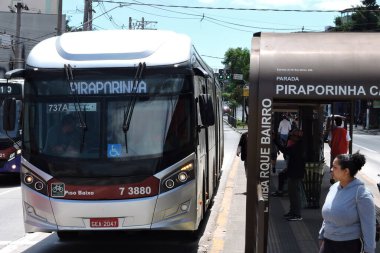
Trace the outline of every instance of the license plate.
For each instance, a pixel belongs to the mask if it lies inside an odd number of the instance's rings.
[[[90,218],[90,227],[95,228],[105,228],[114,227],[118,227],[118,218]]]

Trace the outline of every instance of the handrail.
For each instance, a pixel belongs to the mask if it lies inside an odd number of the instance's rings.
[[[265,214],[264,216],[265,203],[264,198],[262,192],[261,184],[257,184],[257,199],[258,203],[257,218],[257,226],[256,239],[257,237],[256,244],[256,252],[259,253],[264,253],[266,252],[265,241],[266,236],[264,232],[265,230],[264,225],[265,227]]]
[[[258,184],[257,187],[257,192],[258,202],[263,201],[264,201],[263,195],[262,192],[261,184]]]

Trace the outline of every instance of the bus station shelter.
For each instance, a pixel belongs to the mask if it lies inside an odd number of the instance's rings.
[[[271,135],[274,125],[274,111],[296,110],[299,114],[299,128],[304,131],[304,142],[306,142],[306,162],[310,164],[318,164],[323,163],[323,120],[324,116],[323,105],[329,104],[340,101],[349,103],[351,107],[351,115],[353,115],[354,100],[380,100],[380,33],[258,33],[253,36],[251,49],[249,109],[250,113],[248,125],[248,158],[245,253],[253,252],[262,253],[267,252],[270,191],[270,163]],[[351,116],[351,136],[353,122]]]

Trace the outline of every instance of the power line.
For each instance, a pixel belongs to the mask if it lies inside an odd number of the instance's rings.
[[[200,56],[205,57],[217,59],[223,59],[224,61],[224,58],[220,57],[212,56],[206,55],[202,55]]]
[[[234,28],[225,25],[219,24],[222,23],[233,25],[240,26],[262,30],[269,30],[278,31],[282,30],[284,31],[299,30],[300,28],[295,25],[277,24],[280,25],[293,26],[293,29],[289,28],[278,28],[264,27],[250,26],[239,24],[233,23],[219,19],[213,18],[209,15],[199,14],[192,14],[170,10],[165,9],[159,7],[176,8],[198,9],[219,10],[226,10],[249,11],[275,11],[282,12],[280,11],[289,12],[341,12],[339,13],[347,12],[348,9],[340,10],[316,10],[288,9],[281,9],[247,8],[240,8],[218,7],[213,7],[191,6],[181,5],[159,4],[152,3],[150,4],[143,3],[135,0],[131,0],[134,2],[126,2],[107,0],[92,0],[95,2],[102,3],[106,3],[119,4],[119,7],[123,7],[135,5],[140,6],[146,6],[170,12],[193,16],[201,18],[201,22],[205,17],[212,19],[217,22],[208,21],[209,22],[235,30],[246,32],[251,32],[245,30]],[[185,19],[185,18],[165,16],[161,15],[154,14],[128,7],[129,9],[140,12],[155,16],[174,19]],[[361,7],[351,8],[348,10],[352,11],[359,10],[364,11]],[[314,29],[308,29],[302,28],[303,31],[317,31]],[[116,27],[121,25],[115,24],[111,16],[110,20],[113,24]],[[380,10],[364,10],[365,11],[374,12],[379,12]],[[108,12],[112,10],[106,11]]]
[[[258,23],[264,23],[272,25],[290,26],[295,27],[297,27],[294,29],[299,29],[299,25],[287,24],[281,23],[265,22],[261,20],[260,21],[256,20],[249,19],[245,19],[234,16],[233,17],[231,16],[218,15],[212,14],[214,15],[206,15],[209,17],[216,17],[235,20],[238,20],[253,23],[251,22]],[[161,8],[158,9],[164,10],[170,12],[178,13],[186,15],[193,15],[191,14],[180,12],[174,11]],[[158,0],[156,1],[166,4],[165,2]],[[197,16],[201,16],[205,13],[202,13]],[[134,2],[138,2],[139,1],[133,0]],[[199,12],[195,12],[193,13],[197,13],[199,14]],[[274,29],[268,28],[269,29],[273,30]],[[261,29],[261,27],[258,28]]]
[[[230,22],[214,18],[211,17],[211,16],[203,14],[193,14],[175,11],[170,10],[166,10],[166,9],[153,6],[150,7],[155,8],[162,10],[170,12],[172,12],[184,15],[194,16],[202,19],[201,20],[209,19],[208,21],[217,25],[218,25],[231,29],[246,32],[253,32],[251,31],[243,30],[241,29],[233,28],[229,26],[220,24],[220,23],[224,23],[230,25],[234,25],[234,26],[250,28],[264,30],[296,30],[288,28],[290,29],[282,28],[284,29],[278,28],[273,28],[263,27],[251,26],[240,24]],[[133,1],[139,4],[144,4],[140,2],[135,0]]]
[[[213,18],[205,16],[203,17],[206,19],[207,19],[215,21],[222,22],[228,24],[237,26],[241,27],[242,25],[242,27],[258,29],[267,30],[294,30],[296,29],[284,28],[274,28],[260,27],[244,25],[236,23],[229,22],[225,21],[223,21]]]
[[[299,30],[302,28],[280,28],[266,27],[252,26],[236,23],[234,23],[214,18],[213,18],[208,15],[202,14],[192,14],[188,13],[169,10],[155,6],[155,4],[144,4],[138,1],[134,1],[137,5],[141,5],[166,11],[194,17],[199,18],[201,22],[202,21],[204,20],[219,26],[225,27],[232,30],[246,32],[250,33],[254,31],[241,29],[240,27],[250,28],[255,29],[261,30],[282,31],[288,31]],[[124,7],[128,6],[128,7],[128,8],[133,10],[138,11],[130,7],[129,6],[135,4],[133,3],[124,3],[127,5],[122,5],[119,1],[120,7]],[[156,16],[160,16],[166,18],[173,18],[175,19],[176,17],[163,16],[155,14],[147,13],[148,14]],[[239,27],[239,28],[231,27],[230,25]],[[312,31],[309,29],[305,29],[303,30]],[[102,1],[102,3],[105,2],[109,2],[107,1]],[[169,6],[167,5],[159,5],[162,6]],[[146,12],[140,11],[141,12],[145,13]],[[182,18],[177,18],[180,19],[184,19]],[[115,3],[117,2],[113,2],[111,3]]]
[[[91,19],[91,21],[92,21],[104,15],[105,15],[110,12],[117,8],[120,8],[126,6],[126,5],[121,4],[118,6],[114,7],[107,11],[99,15],[94,18]],[[78,29],[79,28],[84,26],[84,24],[80,24],[82,25],[79,25],[75,27],[74,26],[72,30],[74,31]]]
[[[121,26],[118,24],[116,22],[113,18],[113,17],[109,15],[106,8],[105,7],[103,2],[100,2],[98,5],[102,11],[102,13],[104,13],[109,21],[110,21],[115,28],[121,29],[124,24]]]
[[[189,17],[191,18],[179,17],[173,17],[169,16],[161,15],[155,13],[151,13],[139,10],[134,8],[128,7],[128,9],[135,10],[133,11],[139,12],[150,15],[152,15],[156,17],[160,17],[172,19],[190,20],[195,20],[199,18],[193,18]],[[164,10],[163,8],[162,10]]]
[[[141,5],[140,6],[160,7],[173,8],[195,9],[220,10],[224,10],[241,11],[263,11],[284,12],[320,12],[325,13],[338,12],[342,12],[345,10],[332,10],[310,9],[286,9],[264,8],[247,8],[225,7],[213,7],[197,6],[177,5],[155,4],[149,4],[137,2],[120,2],[108,0],[94,0],[94,2],[102,2],[116,4]],[[357,8],[351,8],[354,10]],[[380,11],[380,10],[376,10],[376,11]]]
[[[211,17],[210,15],[200,14],[193,14],[165,9],[160,7],[171,8],[201,9],[218,10],[234,10],[243,11],[241,10],[250,11],[279,11],[292,12],[290,11],[299,12],[343,12],[339,10],[320,10],[282,9],[270,9],[248,8],[239,8],[217,7],[211,7],[191,6],[179,5],[157,4],[154,3],[150,4],[143,3],[139,1],[133,0],[133,2],[119,2],[107,0],[102,1],[100,0],[92,0],[98,3],[98,6],[102,9],[103,13],[95,18],[95,19],[103,15],[107,16],[109,21],[113,24],[114,27],[123,28],[126,26],[124,24],[121,26],[115,22],[115,20],[108,13],[117,8],[127,7],[132,10],[144,13],[151,15],[174,19],[186,19],[184,18],[167,16],[154,14],[135,9],[130,7],[134,5],[139,6],[145,6],[166,11],[194,17],[196,18],[187,18],[190,19],[195,19],[199,18],[201,22],[204,20],[219,26],[225,27],[233,30],[245,32],[253,32],[250,30],[245,30],[241,28],[250,28],[260,30],[283,31],[300,31],[298,30],[307,31],[315,31],[315,29],[306,29],[303,25],[302,28],[293,26],[293,28],[281,28],[263,27],[246,25],[227,21]],[[105,9],[104,3],[118,4],[119,5],[109,10]],[[356,10],[354,8],[349,10]]]

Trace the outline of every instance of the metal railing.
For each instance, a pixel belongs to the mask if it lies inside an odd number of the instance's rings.
[[[265,203],[262,192],[261,185],[262,184],[258,184],[257,187],[257,192],[258,210],[256,214],[257,215],[257,219],[256,246],[256,253],[266,253],[265,238],[266,237],[263,232],[265,231],[265,216],[264,212],[265,208]]]

